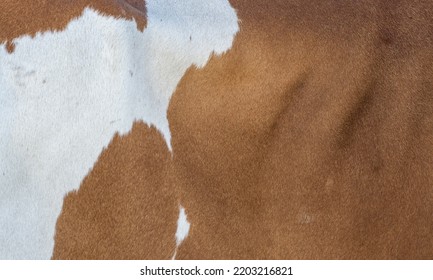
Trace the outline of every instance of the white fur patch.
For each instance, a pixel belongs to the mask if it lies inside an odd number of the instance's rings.
[[[176,248],[174,253],[172,257],[172,260],[176,259],[177,251],[177,250],[180,245],[188,235],[189,233],[190,227],[190,223],[188,222],[186,213],[184,207],[180,205],[179,208],[179,215],[177,223],[177,230],[175,235],[176,239]]]
[[[188,235],[190,227],[190,223],[188,222],[187,217],[185,210],[182,206],[180,206],[179,211],[179,217],[177,222],[176,241],[176,245],[179,246]]]
[[[46,259],[51,257],[54,241],[55,224],[61,209],[64,196],[70,191],[78,188],[81,181],[92,167],[103,148],[107,146],[115,132],[126,133],[131,129],[134,120],[142,120],[157,127],[165,138],[170,149],[170,132],[166,114],[170,98],[187,68],[194,64],[200,67],[205,66],[211,53],[220,54],[228,50],[238,29],[237,16],[227,0],[147,0],[148,25],[143,33],[138,31],[134,22],[104,17],[87,8],[80,18],[71,22],[63,32],[38,34],[34,39],[27,36],[15,40],[16,50],[10,55],[0,45],[0,259]],[[176,234],[178,242],[182,238]]]

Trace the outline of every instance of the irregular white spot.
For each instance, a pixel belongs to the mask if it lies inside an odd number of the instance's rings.
[[[180,205],[179,212],[179,217],[177,222],[176,241],[177,246],[179,246],[182,242],[188,235],[190,227],[190,223],[188,222],[186,212],[185,214],[185,209],[181,206]]]
[[[70,191],[79,187],[81,181],[92,167],[103,148],[107,146],[115,132],[123,134],[129,131],[134,120],[142,120],[157,127],[164,136],[170,149],[170,134],[166,113],[170,98],[187,68],[193,64],[203,67],[212,53],[220,54],[229,49],[238,28],[237,17],[227,0],[185,0],[181,1],[163,0],[147,0],[148,26],[143,33],[139,32],[134,22],[104,17],[91,10],[85,10],[80,18],[70,23],[64,32],[38,34],[35,38],[25,37],[16,40],[17,46],[12,54],[6,53],[5,48],[0,47],[0,259],[46,259],[51,257],[54,241],[55,224],[63,203],[63,197]]]
[[[176,237],[176,248],[174,253],[172,257],[172,261],[176,258],[177,250],[180,245],[183,241],[188,235],[190,227],[190,223],[188,222],[186,212],[185,214],[185,210],[181,205],[179,208],[179,217],[177,223],[177,230],[175,235]]]

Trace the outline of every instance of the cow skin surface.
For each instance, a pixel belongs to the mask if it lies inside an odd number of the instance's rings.
[[[433,2],[426,0],[309,0],[145,0],[0,0],[0,259],[433,259]]]

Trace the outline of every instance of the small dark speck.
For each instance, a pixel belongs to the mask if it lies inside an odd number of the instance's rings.
[[[190,41],[192,41],[192,36],[189,37]]]
[[[134,72],[130,70],[129,73],[131,77],[132,77],[134,73],[132,73]]]
[[[30,71],[26,73],[25,74],[26,78],[28,76],[32,76],[36,73],[35,72],[33,69],[32,71]]]
[[[44,85],[46,82],[45,78],[42,82]]]
[[[16,46],[15,43],[8,41],[7,41],[5,46],[8,53],[10,54],[14,52]]]

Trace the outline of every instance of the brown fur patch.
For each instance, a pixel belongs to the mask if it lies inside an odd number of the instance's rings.
[[[433,112],[433,32],[433,3],[426,1],[351,1],[250,1],[232,0],[241,22],[241,30],[231,50],[220,58],[213,58],[204,69],[192,69],[185,75],[171,101],[168,115],[171,127],[176,177],[182,190],[182,201],[191,222],[191,233],[179,250],[177,257],[193,259],[342,259],[433,258],[433,186],[433,132],[431,128]]]
[[[178,202],[171,186],[170,169],[171,156],[161,135],[154,127],[150,128],[142,123],[135,123],[130,134],[121,137],[116,135],[108,147],[101,155],[93,169],[83,182],[79,190],[68,194],[65,199],[62,211],[56,226],[55,246],[53,255],[53,259],[170,259],[174,253],[176,225],[179,211]]]

